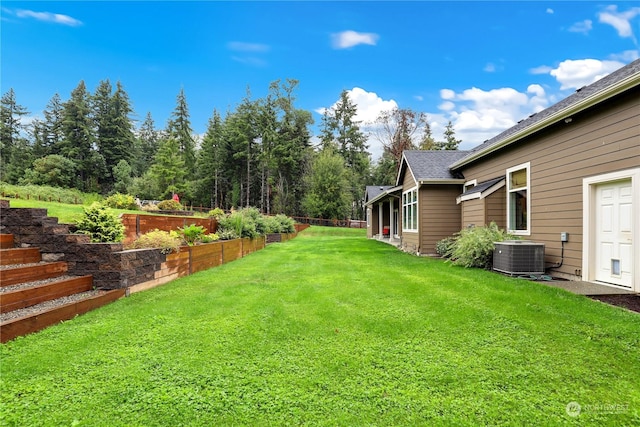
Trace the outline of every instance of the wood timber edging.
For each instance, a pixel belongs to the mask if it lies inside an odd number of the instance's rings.
[[[115,290],[106,291],[102,294],[58,307],[42,312],[34,316],[29,316],[11,320],[0,324],[0,342],[4,343],[17,337],[41,330],[47,327],[65,320],[71,319],[77,315],[83,314],[87,312],[107,304],[125,296],[125,289],[117,289]]]

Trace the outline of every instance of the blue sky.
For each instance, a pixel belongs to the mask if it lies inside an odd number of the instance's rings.
[[[214,108],[223,113],[236,107],[250,88],[253,98],[265,97],[270,81],[291,78],[299,80],[297,107],[314,112],[314,133],[318,132],[322,110],[335,104],[342,90],[348,90],[364,123],[373,121],[379,112],[397,106],[427,113],[436,139],[441,138],[444,127],[451,119],[463,149],[470,149],[529,115],[547,107],[582,87],[639,57],[640,7],[638,2],[555,1],[496,1],[325,2],[121,1],[24,2],[3,0],[1,7],[1,92],[14,88],[18,102],[38,118],[55,92],[65,101],[81,79],[92,93],[101,80],[120,81],[129,95],[140,123],[150,111],[158,128],[164,128],[182,87],[186,93],[194,133],[203,134]],[[380,153],[380,145],[373,137],[369,142],[374,158]]]

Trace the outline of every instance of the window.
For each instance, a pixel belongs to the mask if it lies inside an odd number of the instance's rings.
[[[418,192],[417,187],[413,189],[403,193],[402,198],[403,222],[403,231],[418,231],[418,207],[417,196]]]
[[[530,164],[526,163],[509,169],[507,169],[507,218],[508,230],[515,234],[530,235],[530,196],[529,192],[530,180]]]

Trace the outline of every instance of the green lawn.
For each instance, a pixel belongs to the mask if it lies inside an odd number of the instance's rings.
[[[229,425],[395,425],[640,425],[640,315],[536,283],[508,278],[488,272],[458,268],[440,261],[408,255],[380,242],[365,240],[363,231],[312,227],[287,243],[276,244],[240,260],[132,296],[62,324],[1,346],[1,425],[49,425],[126,426]],[[566,406],[572,401],[582,405],[579,417],[568,416]]]

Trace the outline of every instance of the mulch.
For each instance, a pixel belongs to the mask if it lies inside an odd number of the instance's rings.
[[[591,296],[590,298],[609,304],[625,308],[632,311],[640,313],[640,295],[600,295],[596,296]]]

